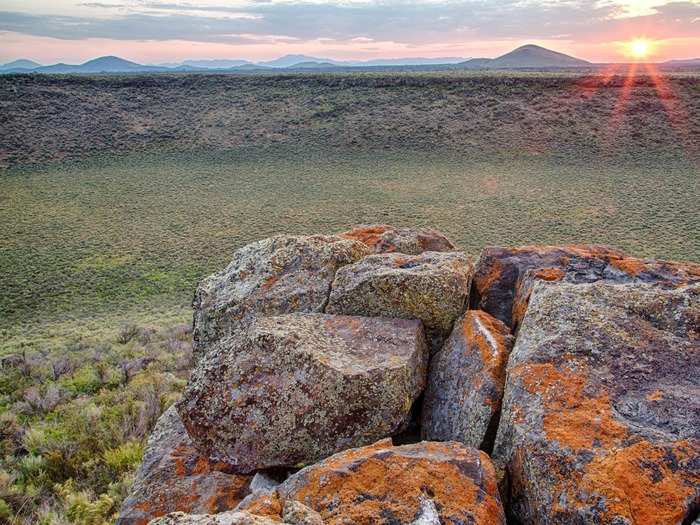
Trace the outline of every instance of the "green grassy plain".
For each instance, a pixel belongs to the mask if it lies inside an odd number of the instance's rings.
[[[240,149],[222,153],[133,155],[10,170],[0,178],[2,236],[0,258],[3,280],[0,310],[4,349],[51,344],[51,340],[115,328],[127,321],[160,323],[186,319],[192,292],[198,280],[225,265],[235,249],[252,240],[279,233],[335,233],[358,223],[384,222],[393,224],[433,226],[445,232],[474,258],[485,245],[586,242],[612,244],[639,256],[700,261],[700,217],[697,213],[698,171],[691,161],[675,154],[615,162],[510,151],[483,156],[476,151],[353,151],[269,147]]]

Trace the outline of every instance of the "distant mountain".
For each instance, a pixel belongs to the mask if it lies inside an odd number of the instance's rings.
[[[335,68],[342,67],[335,63],[324,61],[325,62],[313,61],[309,61],[307,62],[300,62],[286,68],[287,69],[324,69]]]
[[[179,64],[174,65],[176,66],[181,65],[209,69],[224,69],[246,65],[251,63],[250,61],[244,60],[211,59],[209,60],[186,60]]]
[[[20,59],[0,66],[0,70],[19,69],[32,70],[42,66],[38,63],[31,60],[24,59]]]
[[[688,59],[670,60],[663,63],[664,65],[677,66],[682,66],[686,67],[689,66],[696,67],[700,67],[700,58],[693,59]]]
[[[292,54],[283,56],[274,60],[256,63],[256,65],[260,66],[278,68],[287,68],[302,63],[310,63],[315,62],[319,63],[324,62],[330,63],[334,65],[339,65],[342,63],[332,60],[303,55],[296,55]]]
[[[466,61],[458,65],[469,68],[504,69],[531,68],[559,68],[592,66],[590,62],[572,57],[568,55],[550,50],[536,45],[525,45],[495,59],[479,58]]]
[[[113,56],[106,56],[94,59],[79,65],[65,64],[61,63],[49,66],[38,67],[34,72],[47,73],[117,73],[140,72],[150,72],[167,71],[170,69],[156,66],[147,66],[139,64]]]

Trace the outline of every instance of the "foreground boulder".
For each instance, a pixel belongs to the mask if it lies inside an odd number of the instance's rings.
[[[655,283],[666,286],[676,286],[700,281],[700,265],[694,264],[639,259],[626,256],[622,251],[603,245],[566,245],[562,246],[529,246],[514,248],[490,247],[484,249],[477,264],[474,274],[474,284],[470,299],[472,308],[486,311],[512,328],[516,328],[526,309],[532,282],[536,280],[554,281],[563,280],[568,282],[583,283],[604,280],[621,283],[630,282]]]
[[[200,354],[204,348],[230,333],[231,329],[250,320],[254,315],[276,315],[295,312],[322,312],[328,299],[329,290],[337,269],[344,265],[353,263],[371,252],[364,243],[339,237],[315,235],[311,236],[278,236],[252,243],[236,251],[231,262],[226,269],[207,278],[199,283],[193,302],[194,315],[193,336],[195,353]]]
[[[431,360],[427,387],[423,404],[422,421],[422,435],[424,439],[439,441],[459,441],[471,447],[490,450],[498,423],[504,387],[506,363],[514,341],[507,326],[485,312],[477,310],[470,310],[456,322],[453,331],[443,347]]]
[[[361,225],[338,235],[343,238],[360,241],[369,247],[373,253],[385,253],[396,252],[405,254],[416,255],[427,251],[440,252],[448,252],[455,251],[456,247],[448,238],[438,231],[430,228],[399,228],[383,224]]]
[[[506,503],[517,522],[527,524],[592,523],[676,524],[692,522],[700,498],[700,284],[668,289],[657,285],[596,283],[590,284],[538,283],[534,287],[530,303],[508,364],[508,380],[493,458],[507,472]]]
[[[298,501],[318,512],[326,525],[379,525],[421,523],[435,523],[434,512],[438,514],[439,523],[446,525],[493,525],[506,524],[498,493],[495,472],[488,455],[455,442],[442,443],[428,442],[393,447],[390,440],[386,439],[366,447],[344,451],[295,473],[277,488],[278,507],[291,500]],[[248,509],[257,507],[254,496],[244,504]]]
[[[454,322],[465,310],[471,280],[472,268],[470,259],[461,252],[426,252],[415,256],[394,253],[368,256],[356,263],[345,266],[338,271],[334,280],[326,312],[339,314],[421,319],[433,348],[437,349],[448,334]]]
[[[312,462],[347,448],[364,445],[399,432],[407,421],[413,403],[425,387],[428,352],[421,323],[415,320],[387,319],[315,314],[292,314],[283,316],[256,319],[246,331],[242,331],[210,348],[193,373],[178,410],[191,437],[201,451],[228,463],[239,473],[263,468]]]
[[[159,419],[149,438],[143,461],[138,471],[129,497],[123,502],[117,525],[145,525],[153,518],[177,511],[192,513],[216,513],[233,509],[249,492],[250,476],[234,475],[226,464],[210,460],[197,452],[188,436],[175,408],[171,407]]]

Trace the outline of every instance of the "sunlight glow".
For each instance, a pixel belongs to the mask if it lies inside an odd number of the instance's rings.
[[[649,40],[643,39],[636,39],[629,43],[629,49],[630,53],[634,58],[639,59],[643,59],[647,58],[650,54],[652,49],[652,44]]]

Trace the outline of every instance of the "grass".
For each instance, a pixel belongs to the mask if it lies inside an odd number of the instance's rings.
[[[540,243],[593,242],[613,244],[639,256],[700,261],[700,216],[697,212],[698,177],[692,162],[675,155],[615,163],[512,152],[482,156],[478,152],[356,151],[267,148],[246,148],[222,153],[137,155],[10,170],[0,178],[2,236],[0,266],[4,281],[0,304],[4,349],[51,344],[52,333],[59,337],[89,322],[117,326],[129,320],[185,320],[196,280],[224,266],[236,248],[255,239],[279,233],[337,232],[357,223],[382,222],[405,225],[429,225],[443,230],[474,257],[483,246]]]

